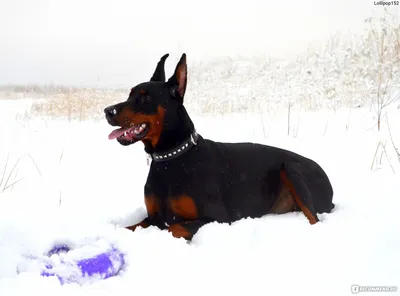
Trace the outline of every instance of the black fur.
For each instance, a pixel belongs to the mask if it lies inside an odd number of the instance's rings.
[[[332,202],[333,192],[329,179],[323,170],[316,162],[293,152],[269,146],[251,143],[222,143],[204,139],[200,134],[196,145],[177,158],[160,162],[152,161],[145,188],[145,197],[152,196],[156,198],[156,212],[148,206],[149,215],[139,226],[155,225],[162,229],[168,229],[177,237],[181,236],[190,239],[202,225],[214,221],[229,223],[247,217],[261,217],[270,213],[284,184],[283,176],[287,177],[286,185],[292,187],[292,197],[296,194],[303,205],[318,222],[317,213],[329,213],[334,206]],[[143,142],[147,153],[162,152],[173,148],[190,138],[191,133],[195,132],[195,127],[183,104],[187,78],[186,54],[183,54],[172,77],[165,83],[164,64],[168,54],[162,57],[150,82],[141,83],[133,88],[127,101],[104,109],[109,124],[116,126],[123,126],[119,114],[125,109],[136,114],[156,116],[160,106],[164,110],[163,127],[156,144],[145,138]],[[177,215],[170,203],[182,196],[188,196],[195,204],[196,216]],[[176,231],[169,226],[179,223],[188,233],[187,235],[175,235]],[[187,207],[187,211],[194,210],[182,202],[181,207]],[[300,210],[298,200],[296,210]],[[116,110],[112,115],[109,110]],[[130,120],[134,120],[134,114]]]

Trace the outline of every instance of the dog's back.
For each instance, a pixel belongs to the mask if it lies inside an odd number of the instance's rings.
[[[205,220],[224,222],[232,222],[245,217],[260,217],[270,212],[283,186],[280,174],[283,164],[294,167],[296,173],[300,174],[304,179],[309,180],[307,186],[312,196],[319,196],[315,201],[315,210],[320,213],[329,211],[332,207],[332,198],[333,194],[331,185],[325,173],[318,164],[311,160],[289,151],[259,144],[247,143],[222,143],[204,139],[200,136],[196,145],[188,152],[175,159],[165,162],[153,162],[151,168],[146,186],[159,188],[159,195],[163,192],[171,196],[188,195],[195,201],[200,214]],[[173,213],[170,213],[171,217],[165,216],[167,224],[172,223]],[[163,197],[168,200],[168,195]]]
[[[209,146],[214,146],[219,152],[220,164],[228,167],[223,176],[225,184],[232,182],[236,188],[231,192],[231,196],[236,198],[239,203],[244,199],[240,191],[248,192],[250,188],[259,186],[259,181],[263,180],[265,186],[262,191],[263,198],[271,196],[273,201],[276,197],[281,184],[279,176],[283,165],[287,171],[289,165],[294,173],[300,175],[307,182],[307,186],[312,196],[319,196],[315,200],[315,210],[319,213],[329,212],[333,207],[332,201],[333,197],[333,190],[330,182],[324,170],[315,161],[290,151],[270,146],[252,143],[223,143],[207,141]]]

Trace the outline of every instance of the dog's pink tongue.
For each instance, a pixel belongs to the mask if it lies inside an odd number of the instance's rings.
[[[111,140],[117,138],[124,134],[129,128],[120,128],[115,130],[114,130],[110,133],[108,137],[110,141]]]

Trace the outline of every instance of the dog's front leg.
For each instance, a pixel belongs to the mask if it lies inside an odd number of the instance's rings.
[[[146,228],[150,226],[156,226],[162,230],[166,228],[165,224],[161,222],[160,215],[160,199],[159,199],[153,194],[149,194],[144,196],[145,204],[148,216],[144,220],[139,223],[133,225],[126,228],[132,231],[133,231],[138,227]]]
[[[184,238],[187,240],[191,240],[192,238],[202,226],[206,224],[206,222],[200,220],[196,220],[194,221],[187,221],[179,223],[173,224],[168,227],[168,231],[176,238]]]
[[[133,225],[125,228],[134,232],[137,227],[139,227],[146,228],[150,226],[156,226],[162,230],[166,229],[166,228],[163,224],[159,223],[157,223],[152,219],[153,218],[147,217],[139,223]]]
[[[139,227],[146,228],[150,226],[149,222],[148,224],[148,220],[146,217],[144,220],[139,223],[133,225],[125,228],[134,232],[137,227]]]

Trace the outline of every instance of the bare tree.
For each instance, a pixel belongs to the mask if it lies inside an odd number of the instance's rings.
[[[370,36],[369,41],[371,42],[370,47],[374,63],[370,69],[370,74],[376,78],[372,80],[372,84],[370,88],[373,108],[375,113],[377,116],[377,126],[379,131],[381,128],[381,124],[385,109],[399,98],[400,93],[397,93],[400,87],[400,80],[398,74],[397,74],[400,68],[400,25],[394,20],[392,15],[386,11],[384,16],[383,16],[377,20],[370,18],[369,21],[371,24]]]

